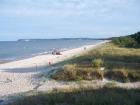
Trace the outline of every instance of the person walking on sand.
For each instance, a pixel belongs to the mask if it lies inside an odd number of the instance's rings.
[[[49,66],[51,65],[51,61],[48,62]]]
[[[85,50],[88,48],[84,47],[84,51]]]

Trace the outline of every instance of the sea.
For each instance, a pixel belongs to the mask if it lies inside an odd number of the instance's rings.
[[[27,57],[30,57],[40,55],[47,54],[51,53],[54,49],[56,49],[60,51],[63,51],[79,47],[86,45],[96,44],[97,43],[102,41],[103,40],[87,39],[82,39],[78,38],[80,39],[23,39],[16,41],[0,41],[0,61],[7,61],[23,59]]]

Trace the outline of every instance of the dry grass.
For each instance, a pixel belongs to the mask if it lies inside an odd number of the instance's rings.
[[[102,71],[100,71],[97,69],[92,68],[90,67],[91,68],[86,68],[80,67],[74,64],[73,65],[71,64],[67,65],[69,64],[65,65],[63,66],[65,67],[60,68],[53,76],[52,74],[52,78],[58,80],[91,80],[98,79],[102,80],[103,79],[103,75]]]
[[[116,68],[117,69],[125,68],[135,70],[140,70],[140,49],[130,48],[123,48],[116,46],[115,45],[111,43],[108,43],[91,51],[86,53],[86,54],[79,57],[73,59],[67,62],[74,64],[72,63],[75,63],[81,66],[82,67],[91,67],[92,65],[92,61],[95,59],[102,59],[104,62],[104,67],[105,65],[106,69],[110,69],[111,70]]]
[[[102,81],[103,77],[105,77],[110,79],[119,81],[123,82],[136,81],[140,81],[140,49],[128,48],[121,48],[112,44],[113,43],[108,43],[104,45],[87,53],[86,54],[79,57],[73,59],[69,61],[69,65],[66,65],[57,72],[53,77],[54,79],[59,80],[88,80],[101,79]],[[105,66],[105,73],[101,71],[97,70],[101,67],[99,66]]]
[[[140,81],[140,71],[132,70],[128,70],[124,68],[122,69],[118,69],[120,70],[116,69],[111,71],[108,70],[104,72],[104,77],[109,79],[118,81],[123,82],[133,82]]]
[[[59,91],[57,89],[52,93],[41,93],[36,95],[25,97],[21,98],[23,99],[19,99],[11,104],[8,105],[139,105],[140,103],[139,96],[140,98],[140,89],[130,89],[132,90],[124,89],[114,88],[110,88],[104,87],[106,88],[94,89],[89,89],[75,90],[71,92],[67,92]],[[112,87],[113,84],[106,84]]]
[[[116,46],[111,43],[109,43],[105,45],[92,51],[87,54],[87,56],[91,56],[91,57],[93,56],[97,58],[101,58],[105,60],[106,61],[114,61],[113,63],[116,61],[120,62],[123,63],[121,62],[128,63],[137,64],[137,66],[140,62],[140,49],[128,48],[121,48]]]
[[[124,69],[126,68],[122,69],[108,70],[102,71],[97,69],[91,68],[84,68],[78,67],[74,65],[73,66],[75,67],[72,67],[72,65],[67,65],[65,66],[59,70],[54,74],[52,76],[53,79],[58,80],[65,80],[63,81],[76,80],[102,80],[103,78],[107,78],[111,80],[114,80],[122,82],[133,82],[140,81],[140,71],[130,70]],[[71,68],[68,68],[69,67]]]

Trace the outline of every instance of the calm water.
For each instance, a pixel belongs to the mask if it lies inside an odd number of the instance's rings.
[[[80,39],[56,39],[58,40],[54,39],[56,40],[34,40],[18,41],[10,41],[0,42],[0,60],[10,60],[21,59],[21,58],[33,56],[41,54],[46,54],[51,52],[54,48],[56,49],[63,50],[70,49],[78,47],[85,45],[94,44],[100,42],[99,40]]]

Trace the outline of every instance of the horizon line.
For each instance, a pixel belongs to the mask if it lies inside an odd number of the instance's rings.
[[[20,39],[10,40],[0,40],[1,42],[4,41],[18,41],[22,40],[20,41],[25,40],[53,40],[66,39],[89,39],[98,40],[102,40],[111,38],[112,37],[103,38],[99,38],[85,37],[80,37],[82,38],[78,37],[74,38],[70,37],[64,37],[60,38],[20,38],[22,39],[18,38]]]

